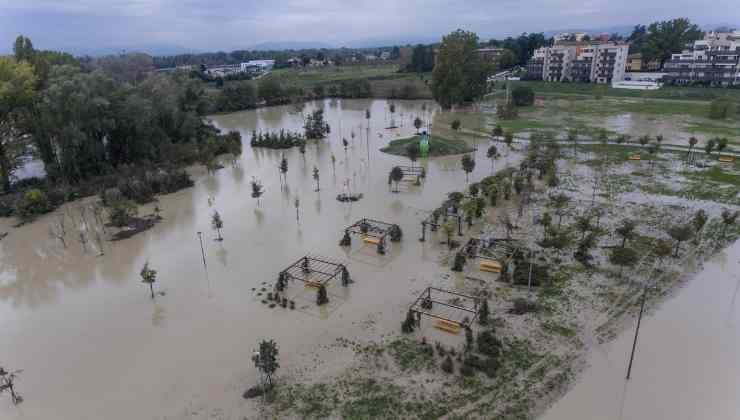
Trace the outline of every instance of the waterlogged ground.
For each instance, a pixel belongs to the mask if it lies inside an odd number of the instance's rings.
[[[253,413],[254,403],[244,401],[240,395],[259,378],[249,357],[260,339],[274,338],[280,346],[280,379],[306,367],[316,366],[312,356],[322,345],[334,343],[337,338],[379,338],[383,334],[395,330],[412,297],[441,274],[433,242],[419,245],[420,219],[440,202],[442,195],[466,184],[457,156],[424,163],[430,180],[420,187],[401,186],[402,193],[391,194],[386,180],[391,166],[409,161],[377,152],[391,138],[414,133],[410,118],[421,113],[422,102],[396,102],[397,130],[384,130],[390,120],[386,101],[328,101],[306,107],[323,106],[333,132],[328,140],[308,145],[305,160],[295,148],[284,152],[289,162],[287,188],[281,191],[277,167],[283,151],[245,148],[236,168],[229,164],[213,176],[194,168],[195,187],[159,198],[164,220],[149,231],[123,241],[103,243],[105,255],[100,257],[92,240],[85,254],[68,217],[67,249],[48,232],[62,210],[15,229],[15,220],[3,220],[2,230],[10,233],[0,244],[0,344],[2,363],[6,368],[23,369],[16,385],[26,402],[15,408],[4,394],[0,400],[0,419],[55,419],[236,418]],[[334,284],[329,290],[332,303],[328,311],[316,311],[313,292],[291,284],[297,310],[269,309],[255,293],[273,284],[278,272],[308,252],[346,262],[356,283],[346,289]],[[405,234],[403,242],[393,245],[385,258],[356,241],[348,253],[337,245],[344,228],[365,216],[400,224]],[[247,141],[253,129],[299,128],[303,120],[287,106],[212,117],[220,128],[240,130]],[[138,273],[146,260],[159,272],[155,289],[165,293],[152,301]],[[362,200],[349,206],[334,200],[348,180],[351,190],[365,194]],[[209,217],[217,209],[225,222],[223,243],[214,242]],[[353,358],[352,353],[317,366],[323,373],[339,369]],[[249,183],[253,176],[261,180],[266,191],[258,206]],[[203,266],[197,231],[203,231],[207,270]],[[365,109],[371,108],[369,147],[365,138]],[[490,172],[490,165],[480,164],[471,176],[478,179]],[[320,193],[311,176],[314,164],[320,169]],[[65,210],[79,222],[77,202]],[[300,222],[296,222],[295,197],[300,199]],[[345,154],[340,137],[346,137],[351,144]],[[337,157],[335,175],[331,163],[332,153]],[[139,213],[150,214],[153,208],[145,206]],[[477,159],[485,161],[482,149]]]
[[[399,193],[390,193],[387,178],[391,166],[409,161],[377,152],[391,139],[412,135],[412,119],[419,115],[438,132],[462,114],[461,136],[480,144],[471,180],[479,180],[493,171],[485,153],[489,141],[474,133],[490,119],[475,113],[441,113],[430,103],[396,101],[396,114],[390,115],[387,101],[327,101],[308,104],[303,113],[321,105],[333,130],[328,140],[308,145],[305,157],[296,149],[281,151],[245,148],[241,157],[212,176],[193,168],[195,187],[159,198],[164,220],[149,231],[120,242],[103,241],[102,252],[94,240],[82,247],[71,221],[81,222],[78,202],[18,229],[7,219],[0,230],[10,232],[0,243],[0,360],[7,368],[23,370],[16,385],[26,402],[14,408],[5,394],[0,401],[0,418],[108,419],[377,418],[528,418],[545,411],[574,382],[588,361],[595,366],[545,418],[616,418],[616,406],[638,419],[648,409],[646,399],[633,396],[644,388],[664,399],[680,394],[699,413],[712,413],[714,418],[731,420],[737,411],[729,391],[740,374],[735,358],[737,325],[719,326],[719,294],[729,299],[734,265],[711,264],[697,280],[721,277],[711,294],[691,281],[674,302],[668,299],[723,243],[717,218],[723,207],[734,205],[737,193],[694,195],[704,182],[713,190],[732,184],[737,168],[716,175],[680,163],[681,155],[665,151],[656,162],[626,163],[623,149],[579,147],[577,156],[564,147],[558,165],[561,181],[559,191],[571,196],[573,211],[563,218],[564,226],[593,201],[605,211],[601,224],[612,229],[623,216],[641,219],[634,246],[644,254],[668,224],[686,221],[700,207],[712,217],[698,245],[685,244],[684,259],[667,261],[648,305],[657,312],[643,324],[645,335],[659,326],[667,331],[641,341],[633,389],[612,392],[623,376],[630,322],[638,306],[643,276],[656,261],[648,258],[622,276],[606,261],[607,248],[619,240],[607,234],[594,252],[596,270],[585,270],[572,260],[572,251],[540,250],[542,259],[553,266],[552,285],[531,290],[498,282],[469,263],[462,275],[449,272],[450,256],[438,233],[419,243],[420,220],[441,202],[445,194],[466,186],[459,155],[420,162],[429,174],[421,187],[403,183]],[[400,338],[400,323],[410,303],[429,284],[473,294],[489,293],[496,334],[504,342],[502,361],[494,377],[447,375],[438,368],[445,352],[459,354],[466,339],[433,330],[428,321],[412,336]],[[314,291],[291,283],[288,293],[297,309],[270,308],[261,302],[281,270],[308,252],[346,263],[355,282],[345,289],[337,283],[329,287],[330,305],[317,309]],[[220,129],[238,129],[247,143],[252,130],[300,129],[303,119],[294,107],[279,107],[210,117]],[[351,250],[337,247],[343,229],[364,216],[399,224],[405,236],[382,257],[355,238]],[[280,369],[272,405],[240,396],[259,379],[250,359],[257,342],[269,337],[280,345]],[[518,219],[514,235],[534,247],[543,230],[530,222],[548,207],[548,192],[539,180],[532,204]],[[475,223],[463,239],[488,231],[503,237],[500,218],[505,212],[514,217],[519,199],[515,194]],[[668,386],[691,361],[701,360],[712,376],[698,382],[709,399],[686,394],[691,387]],[[138,272],[146,260],[158,271],[157,298],[152,302]],[[495,170],[520,163],[524,144],[518,143],[511,150],[501,143]],[[543,310],[523,316],[508,313],[516,296],[535,300]],[[67,248],[49,233],[49,226],[64,211],[68,219]],[[215,242],[209,216],[217,209],[224,220],[224,242]],[[365,194],[358,203],[340,204],[334,197],[347,189]],[[251,177],[259,178],[267,190],[258,204],[251,196]],[[667,342],[678,348],[683,336],[695,338],[672,357],[661,357]],[[286,187],[280,188],[278,165],[283,152],[289,161]],[[203,231],[207,268],[203,265],[197,231]],[[729,262],[738,258],[737,244],[724,254]],[[311,176],[314,165],[320,170],[319,193]],[[676,418],[697,418],[676,408]],[[647,371],[654,367],[655,377],[646,383]],[[387,130],[392,118],[400,128]],[[369,129],[364,110],[372,113]],[[88,213],[88,230],[96,228]],[[345,153],[341,138],[351,143]]]

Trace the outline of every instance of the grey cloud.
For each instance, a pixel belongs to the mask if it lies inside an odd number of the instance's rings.
[[[509,0],[225,0],[217,1],[193,0],[0,0],[0,51],[5,50],[19,33],[29,36],[42,48],[67,48],[161,44],[169,44],[203,50],[224,50],[247,47],[264,41],[309,41],[338,44],[355,40],[436,37],[458,27],[476,31],[483,37],[513,35],[526,31],[542,31],[566,28],[598,28],[630,25],[685,15],[701,24],[740,24],[740,9],[735,0],[714,0],[711,8],[696,0],[589,0],[578,2],[562,0],[531,0],[526,2]]]

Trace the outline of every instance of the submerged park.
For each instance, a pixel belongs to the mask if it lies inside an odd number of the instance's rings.
[[[730,143],[720,151],[704,149],[710,138],[701,138],[692,147],[654,130],[625,133],[585,124],[537,125],[556,99],[540,97],[514,120],[500,117],[496,94],[475,106],[445,110],[428,100],[327,99],[206,117],[221,132],[239,132],[244,147],[241,154],[219,155],[214,165],[186,168],[195,184],[138,207],[137,218],[153,222],[127,236],[108,223],[110,209],[95,211],[96,196],[70,202],[19,227],[13,219],[3,219],[3,275],[0,292],[5,329],[0,345],[22,370],[14,387],[26,400],[19,406],[29,417],[86,418],[101,412],[107,417],[220,418],[530,418],[542,413],[577,381],[593,349],[628,332],[639,312],[655,310],[708,261],[737,239],[738,168]],[[0,413],[16,419],[21,412],[8,403],[0,404]]]

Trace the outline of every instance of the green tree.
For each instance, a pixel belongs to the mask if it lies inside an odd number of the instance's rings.
[[[478,37],[475,33],[458,30],[444,37],[438,51],[436,64],[433,71],[432,92],[435,99],[443,108],[449,108],[453,105],[477,99],[484,94],[487,74],[487,68],[476,51],[478,47]]]
[[[420,147],[418,143],[419,142],[413,142],[407,145],[406,149],[406,153],[411,162],[411,166],[413,167],[415,162],[419,157],[421,152],[420,151]]]
[[[488,148],[487,152],[487,156],[491,161],[491,173],[493,176],[494,170],[494,163],[498,156],[497,147],[493,145]]]
[[[489,323],[489,319],[490,313],[488,302],[486,298],[483,298],[478,313],[478,320],[481,325],[486,325]]]
[[[686,18],[679,18],[671,20],[651,23],[647,28],[647,33],[645,37],[641,52],[647,61],[658,60],[662,69],[666,60],[670,58],[671,54],[680,52],[687,45],[696,40],[701,39],[703,33],[697,25],[692,23]]]
[[[462,167],[466,174],[466,182],[468,182],[470,172],[471,173],[472,173],[475,167],[475,161],[470,155],[466,154],[462,156],[461,161]]]
[[[315,165],[313,168],[313,172],[312,176],[316,183],[316,191],[318,192],[320,189],[319,181],[320,177],[319,170]]]
[[[28,115],[27,111],[35,96],[35,87],[37,80],[32,65],[25,61],[18,61],[13,58],[0,56],[0,182],[5,190],[9,189],[12,176],[20,164],[25,148],[22,139],[28,133],[25,129]]]
[[[526,86],[518,86],[513,89],[511,94],[513,103],[517,106],[528,106],[534,104],[534,91],[530,87]]]
[[[148,284],[150,288],[151,298],[154,299],[155,297],[153,290],[153,285],[157,279],[157,272],[149,267],[149,263],[150,262],[146,261],[140,272],[140,274],[143,283]]]
[[[508,148],[511,149],[512,143],[513,145],[514,133],[511,131],[506,131],[504,135],[504,141]]]
[[[623,219],[619,225],[615,230],[615,234],[622,238],[621,248],[624,248],[626,244],[627,240],[634,238],[636,234],[635,231],[637,224],[635,220],[629,219]]]
[[[394,166],[390,172],[389,175],[389,185],[391,182],[395,183],[395,190],[392,192],[399,192],[398,188],[399,184],[399,183],[403,178],[403,173],[402,169],[398,166]]]
[[[223,227],[223,221],[218,211],[214,211],[211,220],[212,229],[217,230],[217,241],[223,241],[223,238],[221,234],[221,230]]]
[[[279,351],[277,344],[272,340],[263,340],[259,346],[259,350],[254,354],[252,359],[255,366],[263,376],[264,380],[263,387],[266,391],[270,390],[273,386],[272,377],[279,367],[280,367],[278,359]]]
[[[416,133],[419,134],[419,131],[423,124],[423,122],[420,117],[417,116],[414,120],[413,124],[416,129]]]
[[[13,48],[14,56],[17,61],[26,61],[30,63],[32,61],[35,51],[32,42],[29,38],[19,35],[15,40]]]
[[[693,227],[689,224],[680,224],[669,227],[667,231],[670,237],[676,241],[674,253],[674,257],[678,257],[679,252],[681,243],[692,238],[694,233]]]
[[[711,155],[712,151],[714,150],[716,145],[716,141],[714,139],[710,139],[706,142],[705,147],[705,151],[707,155]]]
[[[727,228],[735,224],[739,215],[740,215],[740,211],[735,211],[733,212],[727,209],[723,209],[721,215],[723,227],[722,230],[722,236],[724,237],[726,233]]]
[[[493,129],[492,132],[492,137],[495,139],[497,139],[503,136],[504,132],[504,131],[501,125],[500,124],[496,124]]]
[[[610,257],[610,263],[620,266],[620,277],[625,266],[633,266],[637,263],[638,259],[638,254],[634,249],[625,247],[621,247],[619,248],[613,248]]]
[[[657,240],[653,249],[653,253],[658,259],[661,266],[664,258],[670,256],[673,251],[673,247],[669,241],[665,240]]]

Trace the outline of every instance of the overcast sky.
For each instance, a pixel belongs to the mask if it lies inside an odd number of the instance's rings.
[[[374,39],[414,39],[434,37],[460,27],[477,32],[483,37],[512,35],[525,31],[543,31],[567,28],[600,28],[647,23],[653,20],[685,16],[700,24],[740,24],[740,0],[713,0],[708,3],[698,0],[466,0],[0,0],[0,51],[7,51],[14,38],[19,34],[29,35],[37,47],[46,49],[160,45],[174,45],[201,50],[228,50],[247,47],[267,41],[316,41],[335,45],[359,40]]]

